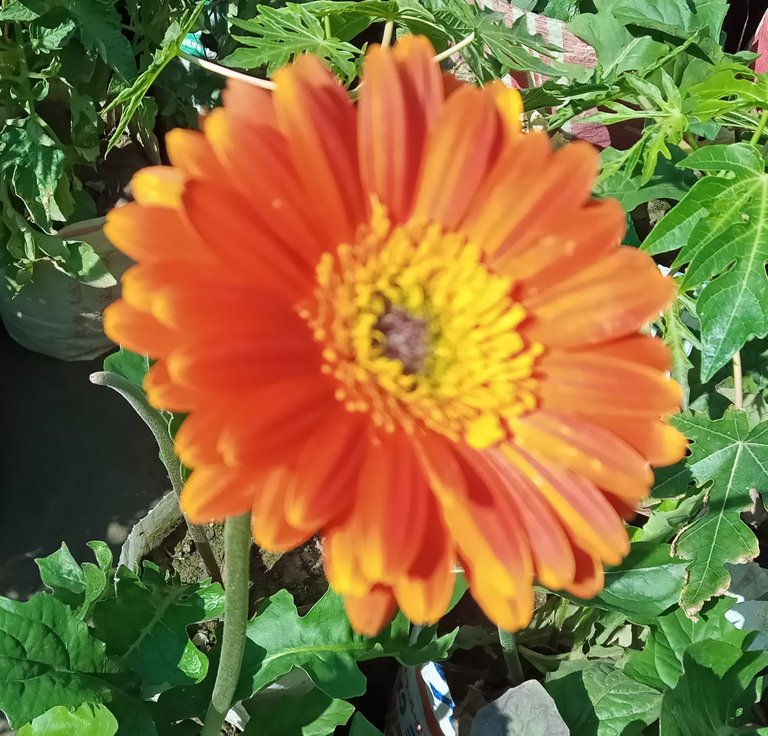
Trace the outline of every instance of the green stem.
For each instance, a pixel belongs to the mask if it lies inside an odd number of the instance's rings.
[[[749,142],[753,145],[757,145],[765,129],[768,124],[768,106],[763,111],[759,120],[758,125],[753,134]]]
[[[241,669],[246,637],[248,606],[250,551],[251,546],[250,514],[227,518],[225,529],[225,617],[221,655],[211,701],[202,731],[200,736],[218,736],[232,703]]]
[[[524,681],[524,677],[518,651],[516,636],[512,633],[499,628],[499,638],[507,668],[510,682],[513,687],[519,685]]]
[[[160,459],[166,469],[174,491],[180,497],[184,486],[181,465],[175,453],[173,441],[169,434],[167,424],[160,413],[150,406],[142,390],[119,374],[108,371],[91,373],[90,379],[93,384],[110,387],[122,396],[150,429],[158,446]],[[208,539],[203,528],[191,523],[185,518],[190,535],[211,578],[216,582],[222,583],[221,573]]]

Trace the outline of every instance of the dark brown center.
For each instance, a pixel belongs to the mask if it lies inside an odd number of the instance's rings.
[[[429,343],[429,332],[427,320],[415,317],[400,307],[391,306],[388,310],[376,323],[376,329],[384,334],[384,342],[382,352],[385,357],[395,360],[399,360],[403,365],[405,374],[418,373],[423,369],[428,355]]]

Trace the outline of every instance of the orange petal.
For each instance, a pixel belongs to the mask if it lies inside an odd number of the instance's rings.
[[[511,137],[493,170],[477,193],[468,217],[462,228],[473,242],[480,244],[488,254],[497,257],[532,230],[541,231],[550,218],[568,211],[575,212],[586,203],[591,193],[598,169],[598,155],[589,144],[580,142],[572,143],[553,153],[547,137],[541,133]]]
[[[293,252],[313,269],[322,249],[337,245],[334,241],[323,243],[322,234],[324,228],[321,222],[312,218],[312,208],[306,206],[306,196],[290,157],[285,137],[271,125],[256,125],[229,109],[218,108],[205,119],[205,133],[227,170],[230,186],[237,189],[249,207],[253,209],[259,219],[281,242],[281,248]]]
[[[500,628],[506,631],[514,632],[527,627],[531,620],[534,608],[534,595],[532,586],[521,589],[515,596],[508,596],[501,593],[490,583],[487,576],[477,576],[477,567],[465,560],[463,565],[469,586],[474,599],[492,622]]]
[[[312,531],[296,529],[287,522],[285,512],[285,490],[290,481],[290,469],[286,466],[275,466],[266,470],[254,478],[255,494],[253,502],[251,526],[254,540],[265,549],[275,552],[288,551],[302,544],[312,537]]]
[[[284,295],[288,298],[299,298],[308,294],[312,287],[313,270],[291,250],[281,246],[280,240],[256,216],[252,209],[236,192],[199,180],[189,181],[183,196],[184,207],[190,222],[211,251],[230,272],[247,277],[254,287]]]
[[[219,440],[219,449],[228,464],[260,467],[282,461],[295,463],[308,435],[316,431],[321,422],[338,406],[333,397],[333,387],[320,375],[309,374],[293,377],[283,377],[275,381],[263,383],[248,396],[234,392],[230,396],[239,403],[232,412]],[[221,401],[221,392],[212,394]]]
[[[184,413],[192,411],[197,403],[195,392],[191,391],[188,387],[180,386],[171,379],[164,361],[159,361],[153,365],[144,378],[144,387],[149,401],[154,407],[170,411]]]
[[[587,600],[594,597],[604,589],[604,569],[598,558],[586,552],[574,545],[576,560],[576,573],[573,581],[564,590],[579,598]]]
[[[667,466],[675,463],[684,457],[688,444],[687,438],[678,430],[661,420],[653,419],[634,419],[625,417],[601,415],[591,415],[589,420],[614,433],[646,459],[653,466]]]
[[[177,342],[173,332],[159,322],[151,315],[131,307],[126,301],[121,299],[113,303],[106,308],[104,315],[104,331],[110,339],[136,353],[157,358],[166,357],[173,349]]]
[[[246,82],[235,80],[228,80],[226,88],[223,93],[224,105],[230,115],[238,117],[249,124],[260,127],[265,125],[277,128],[277,118],[275,114],[272,93]]]
[[[522,128],[523,103],[522,98],[517,89],[508,87],[500,81],[494,81],[487,85],[486,89],[490,91],[499,113],[504,123],[509,134],[516,134],[521,132]]]
[[[547,458],[561,467],[588,478],[599,486],[620,496],[635,501],[647,494],[653,481],[653,474],[646,460],[614,434],[581,418],[543,410],[534,412],[515,421],[511,426],[515,443],[539,457]]]
[[[383,586],[375,586],[367,594],[360,596],[344,596],[344,602],[346,610],[353,629],[364,636],[373,637],[380,633],[383,628],[391,621],[397,609],[395,598],[390,588]]]
[[[484,451],[483,455],[491,467],[505,480],[520,515],[531,551],[536,577],[541,584],[551,589],[561,589],[573,579],[575,568],[572,546],[556,515],[528,476],[523,474],[496,450]]]
[[[530,338],[552,347],[568,347],[614,339],[633,333],[660,313],[674,297],[675,283],[661,274],[651,258],[635,248],[622,247],[588,267],[573,277],[544,292],[528,295],[523,302],[535,321],[528,333]]]
[[[422,546],[427,524],[427,517],[431,495],[422,471],[410,447],[410,438],[399,432],[392,435],[385,435],[367,443],[367,450],[357,483],[357,500],[353,514],[358,536],[358,556],[363,573],[372,581],[389,583],[410,568]]]
[[[546,355],[540,360],[539,367],[543,377],[537,390],[544,408],[550,411],[569,413],[575,412],[588,416],[595,414],[640,418],[645,417],[658,417],[675,413],[679,410],[683,394],[678,384],[661,372],[641,364],[613,358],[587,351],[578,353],[567,353],[559,352]]]
[[[558,516],[567,532],[571,535],[578,545],[611,564],[617,564],[628,551],[629,543],[623,523],[609,503],[596,487],[586,479],[571,475],[561,470],[554,463],[542,461],[521,449],[511,445],[505,445],[500,449],[505,458],[516,465],[521,472],[527,475]]]
[[[575,353],[582,353],[632,362],[637,362],[663,372],[669,371],[671,367],[671,358],[669,350],[665,343],[660,339],[646,335],[636,334],[608,342],[571,349]]]
[[[250,476],[222,465],[218,466],[202,466],[194,470],[187,482],[181,496],[181,508],[183,512],[192,523],[204,524],[247,512],[253,504],[254,487]]]
[[[421,547],[411,568],[397,579],[394,588],[396,597],[401,610],[413,623],[422,625],[436,623],[444,614],[450,602],[454,586],[452,547],[434,499],[430,499],[430,507],[427,532],[423,537]]]
[[[359,416],[351,415],[340,406],[326,416],[313,434],[308,436],[292,472],[291,481],[286,489],[286,518],[293,527],[316,531],[325,525],[338,519],[350,509],[354,501],[354,489],[361,469],[366,441],[364,435],[365,429]]]
[[[360,182],[356,145],[356,129],[355,112],[348,95],[335,78],[315,56],[300,56],[296,62],[275,72],[273,78],[277,86],[273,98],[280,129],[286,137],[295,167],[303,183],[308,204],[320,214],[331,239],[336,242],[352,242],[357,225],[364,220],[368,202],[364,201]]]
[[[396,222],[403,222],[410,212],[421,165],[427,132],[431,120],[439,110],[442,100],[441,76],[438,64],[433,61],[434,49],[425,37],[405,36],[392,50],[373,45],[366,56],[363,68],[363,81],[358,104],[358,142],[363,184],[373,194],[388,208],[389,215]]]
[[[266,382],[310,374],[317,363],[315,347],[310,340],[297,339],[289,333],[283,336],[274,331],[267,340],[255,341],[246,336],[231,337],[225,341],[206,339],[177,348],[168,358],[168,369],[174,381],[200,390],[228,394],[258,389]],[[324,381],[318,369],[317,382]]]
[[[432,488],[442,507],[445,522],[462,557],[470,562],[477,577],[485,579],[507,599],[520,595],[532,585],[533,567],[522,524],[508,495],[501,495],[497,488],[487,486],[466,460],[458,458],[445,439],[428,435],[420,439],[418,446],[419,457]]]
[[[626,230],[626,216],[620,205],[614,200],[605,200],[591,203],[577,210],[567,209],[531,226],[526,236],[515,240],[503,253],[493,258],[493,266],[496,271],[510,276],[517,281],[522,281],[522,296],[538,294],[579,272],[618,246]]]
[[[173,166],[181,169],[188,178],[207,179],[214,179],[220,181],[225,181],[226,175],[210,144],[202,132],[182,129],[173,129],[166,135],[165,140],[168,157]]]
[[[423,219],[440,224],[449,229],[454,228],[461,220],[480,183],[487,174],[497,152],[499,129],[499,121],[492,96],[476,88],[468,86],[453,94],[446,103],[432,130],[427,146],[422,177],[419,184],[413,216],[417,219]]]
[[[175,437],[175,449],[177,454],[188,467],[197,468],[203,466],[220,465],[224,464],[222,456],[218,449],[218,442],[226,423],[227,411],[225,407],[218,406],[213,408],[209,407],[198,409],[184,420]]]
[[[130,203],[112,210],[108,213],[104,231],[110,242],[130,257],[140,262],[179,261],[202,262],[209,268],[216,263],[196,233],[180,215],[179,211],[161,207],[145,207],[135,203]]]
[[[325,573],[330,584],[335,591],[345,596],[362,597],[370,590],[371,583],[363,573],[361,569],[358,557],[357,536],[353,521],[349,518],[340,523],[338,523],[325,530],[323,542],[323,558]]]
[[[135,201],[141,205],[162,207],[177,209],[181,206],[181,196],[184,190],[186,179],[184,172],[179,169],[167,166],[152,166],[139,170],[131,179],[131,193]]]

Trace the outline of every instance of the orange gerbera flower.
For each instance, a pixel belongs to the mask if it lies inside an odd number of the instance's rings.
[[[106,312],[106,331],[116,342],[157,359],[145,383],[154,406],[190,414],[177,436],[178,453],[194,470],[182,496],[183,511],[196,523],[253,511],[253,537],[266,548],[286,551],[322,531],[328,580],[344,597],[352,623],[361,633],[374,634],[389,620],[397,604],[416,623],[434,622],[445,612],[453,588],[453,565],[462,562],[476,600],[496,623],[511,631],[527,625],[533,611],[533,581],[588,598],[603,584],[603,564],[618,564],[629,548],[623,521],[653,482],[649,464],[670,464],[682,456],[686,440],[662,420],[680,406],[680,388],[667,376],[669,357],[662,343],[638,331],[672,299],[674,287],[639,250],[619,246],[626,220],[617,202],[590,200],[599,157],[586,142],[554,151],[544,133],[520,133],[521,98],[498,83],[481,89],[443,78],[426,39],[406,36],[392,49],[373,48],[365,59],[361,93],[356,105],[320,61],[308,55],[274,75],[274,94],[245,84],[229,84],[224,106],[204,118],[204,133],[176,130],[166,138],[172,166],[144,169],[132,181],[135,201],[110,213],[107,229],[111,241],[140,263],[125,274],[123,298]]]

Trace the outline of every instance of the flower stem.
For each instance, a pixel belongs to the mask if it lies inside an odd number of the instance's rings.
[[[382,36],[381,45],[382,48],[386,48],[390,46],[392,41],[393,34],[394,28],[394,21],[386,21],[384,28]]]
[[[740,351],[737,351],[732,358],[734,383],[734,407],[739,410],[743,408],[743,402],[744,398],[743,391],[743,380],[742,361]]]
[[[434,57],[434,60],[439,63],[449,58],[470,44],[475,40],[475,33],[473,32],[460,41]]]
[[[159,412],[150,406],[140,388],[120,375],[109,370],[90,374],[90,381],[94,384],[108,387],[114,390],[122,396],[150,429],[158,446],[160,459],[165,467],[174,490],[180,498],[183,487],[181,464],[175,454],[173,441],[169,434],[167,424]],[[210,577],[216,582],[221,583],[222,579],[220,570],[204,529],[191,523],[184,517],[193,541]]]
[[[761,116],[759,120],[758,125],[753,134],[750,140],[751,145],[757,145],[765,129],[768,124],[768,106],[762,112]]]
[[[520,684],[524,681],[524,677],[518,651],[516,636],[512,633],[499,628],[499,638],[507,668],[509,678],[511,686],[516,686]]]
[[[240,81],[269,90],[276,90],[276,84],[272,81],[258,78],[248,75],[191,55],[180,51],[179,56],[189,62],[207,70],[218,74],[222,76]]]
[[[206,717],[201,736],[218,736],[233,699],[241,669],[246,636],[248,604],[250,551],[251,547],[250,514],[242,515],[228,518],[225,526],[225,617],[221,655],[211,701]]]

